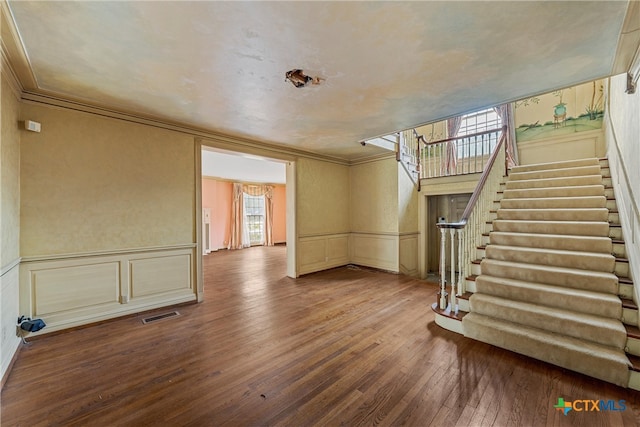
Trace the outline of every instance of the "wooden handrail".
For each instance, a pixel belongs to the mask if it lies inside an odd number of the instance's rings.
[[[507,131],[507,127],[506,125],[501,128],[502,132],[502,135],[496,147],[488,161],[480,178],[478,183],[463,213],[460,221],[456,223],[438,223],[436,227],[450,229],[450,228],[459,229],[464,228],[480,196],[482,190],[487,181],[492,168],[499,153],[506,140]],[[495,132],[498,130],[493,130],[491,131],[487,131],[475,134],[475,136],[491,132]],[[439,142],[445,142],[445,140]]]
[[[501,127],[503,128],[497,128],[476,133],[472,134],[453,137],[436,141],[431,142],[427,142],[420,136],[423,141],[426,145],[433,145],[452,141],[460,139],[471,138],[501,131],[502,129],[503,133],[506,126]]]

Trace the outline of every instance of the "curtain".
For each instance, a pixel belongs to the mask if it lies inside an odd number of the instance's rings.
[[[444,169],[444,175],[455,175],[457,166],[457,149],[455,141],[448,141],[446,144],[446,149]],[[447,138],[452,138],[456,137],[460,128],[462,121],[462,116],[457,116],[447,120]]]
[[[514,112],[513,103],[507,103],[493,108],[498,115],[503,125],[507,125],[506,146],[506,155],[509,169],[510,168],[519,164],[515,134]]]
[[[244,219],[245,212],[244,207],[243,184],[239,183],[233,183],[232,195],[233,199],[232,201],[231,226],[231,235],[229,241],[228,249],[241,249],[249,246],[248,241],[248,234],[245,230],[246,227]]]
[[[235,183],[233,185],[232,228],[229,249],[239,249],[250,246],[248,227],[244,218],[245,214],[243,193],[253,196],[264,196],[265,200],[264,246],[273,246],[273,193],[274,187],[270,185],[254,185]],[[234,243],[239,242],[239,244]]]

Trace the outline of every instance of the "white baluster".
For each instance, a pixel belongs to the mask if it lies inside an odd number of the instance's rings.
[[[455,238],[454,240],[455,233],[455,229],[451,227],[450,232],[450,267],[451,271],[450,274],[451,292],[450,297],[451,311],[457,312],[456,290],[455,269],[456,265],[455,252]]]
[[[460,295],[464,292],[463,289],[463,277],[465,262],[464,264],[463,251],[463,232],[462,228],[457,230],[458,240],[458,270],[459,268],[457,288],[458,294],[456,295]]]
[[[440,296],[439,306],[441,310],[445,310],[447,307],[446,289],[445,270],[445,258],[446,256],[445,251],[446,229],[441,227],[441,239],[440,262],[440,279],[441,283]]]

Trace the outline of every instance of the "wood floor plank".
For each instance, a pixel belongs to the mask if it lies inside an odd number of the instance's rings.
[[[573,425],[598,426],[639,425],[640,394],[463,337],[435,325],[430,305],[435,299],[439,285],[408,277],[365,269],[339,268],[294,279],[286,278],[285,247],[259,247],[237,251],[221,251],[204,257],[205,302],[179,307],[180,317],[143,326],[142,314],[35,340],[22,349],[2,390],[0,422],[2,426],[252,426],[261,425],[302,426],[320,425],[509,426]],[[552,408],[558,398],[626,400],[625,412],[570,413],[566,416]]]

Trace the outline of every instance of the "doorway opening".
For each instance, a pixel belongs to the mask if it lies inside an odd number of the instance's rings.
[[[287,160],[230,151],[207,145],[207,141],[201,141],[200,153],[200,184],[197,194],[200,217],[199,228],[200,251],[198,255],[200,262],[199,273],[200,280],[199,295],[204,292],[203,273],[204,257],[214,256],[224,251],[238,251],[255,246],[264,246],[266,251],[272,246],[280,246],[279,254],[284,254],[283,262],[277,265],[286,265],[286,270],[281,273],[295,278],[295,242],[290,243],[295,235],[295,210],[290,208],[295,205],[293,188],[289,188],[289,181],[294,181],[295,163]]]

